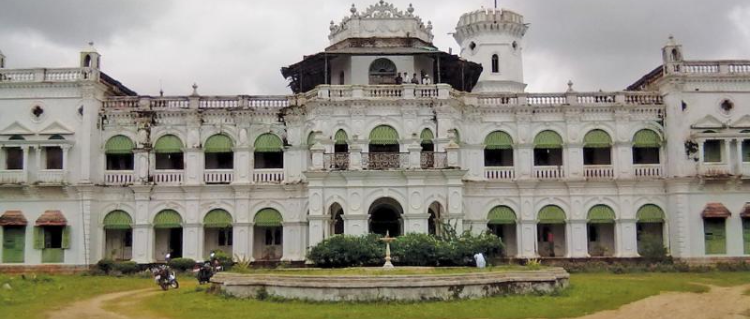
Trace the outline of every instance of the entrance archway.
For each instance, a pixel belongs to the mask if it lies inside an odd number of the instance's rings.
[[[334,203],[330,208],[330,216],[331,218],[329,222],[329,236],[344,234],[345,231],[344,226],[344,221],[343,219],[344,211],[340,204]]]
[[[430,235],[434,235],[438,236],[442,234],[443,226],[443,220],[442,222],[443,214],[443,208],[439,202],[433,202],[428,209],[429,218],[428,219],[428,232]]]
[[[378,234],[384,236],[388,233],[392,237],[396,237],[403,234],[403,210],[400,204],[396,200],[389,198],[382,198],[375,201],[371,206],[369,210],[369,233]]]

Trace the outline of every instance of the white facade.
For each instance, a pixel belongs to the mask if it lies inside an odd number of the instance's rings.
[[[392,233],[431,232],[438,221],[476,232],[492,229],[505,240],[509,257],[638,257],[639,237],[649,233],[661,238],[673,256],[681,258],[747,257],[750,253],[750,210],[746,212],[750,159],[750,61],[687,61],[672,39],[664,49],[664,65],[639,81],[629,91],[584,93],[571,89],[564,93],[523,93],[522,38],[526,28],[520,15],[507,11],[479,11],[463,15],[455,33],[464,57],[485,67],[473,92],[462,92],[446,84],[373,85],[372,80],[391,71],[371,70],[376,59],[388,59],[400,72],[434,74],[436,63],[421,54],[381,48],[324,61],[329,80],[309,91],[287,96],[203,96],[198,94],[170,97],[138,96],[100,71],[101,56],[91,47],[81,52],[81,66],[68,69],[0,69],[0,211],[3,234],[2,265],[91,264],[106,256],[146,263],[160,261],[167,252],[201,260],[214,248],[256,261],[303,261],[308,248],[337,232],[356,235],[388,229]],[[430,28],[409,9],[405,14],[382,1],[361,14],[353,7],[352,16],[331,28],[332,46],[359,37],[432,39]],[[492,55],[499,54],[499,73],[491,72]],[[41,215],[65,218],[48,223]],[[476,53],[465,51],[473,41]],[[13,218],[21,213],[26,223]]]

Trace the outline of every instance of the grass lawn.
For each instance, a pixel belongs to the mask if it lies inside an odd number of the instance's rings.
[[[35,277],[28,276],[25,280],[18,276],[0,275],[0,287],[6,283],[10,285],[10,290],[0,288],[0,318],[43,318],[45,311],[66,305],[68,303],[89,298],[106,293],[124,291],[150,287],[154,285],[151,279],[129,278],[97,277],[76,275],[72,276],[53,276],[39,275]]]
[[[518,296],[444,302],[412,303],[348,303],[344,304],[243,300],[216,295],[207,295],[202,289],[198,291],[192,281],[185,278],[183,288],[154,296],[143,301],[140,306],[117,310],[133,315],[152,313],[171,318],[194,318],[198,319],[245,317],[250,315],[254,318],[363,318],[411,318],[551,318],[574,317],[609,309],[615,309],[625,304],[667,291],[686,292],[705,292],[708,288],[694,283],[728,286],[750,283],[750,273],[728,273],[713,272],[701,274],[665,274],[657,273],[617,275],[609,274],[572,274],[570,288],[556,296]]]

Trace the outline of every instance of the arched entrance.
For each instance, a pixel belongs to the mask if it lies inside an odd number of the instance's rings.
[[[103,221],[103,225],[105,237],[105,250],[104,254],[105,258],[109,258],[115,260],[130,260],[132,257],[132,228],[133,222],[131,217],[128,213],[121,210],[117,210],[111,212],[106,215]]]
[[[182,218],[180,214],[173,210],[167,209],[161,211],[155,216],[153,224],[155,235],[154,239],[155,241],[154,258],[157,262],[161,262],[165,261],[165,256],[169,253],[171,258],[182,258],[183,238]]]
[[[428,223],[428,232],[430,235],[434,235],[438,236],[441,235],[443,228],[443,220],[442,222],[443,214],[443,208],[439,202],[434,202],[429,206],[428,211],[429,216]]]
[[[254,220],[254,259],[261,261],[277,261],[282,258],[283,250],[283,219],[281,213],[275,209],[271,208],[265,208],[256,213]]]
[[[403,234],[403,210],[400,204],[392,198],[382,198],[375,201],[371,206],[369,210],[369,233],[378,234],[384,236],[388,233],[392,237],[396,237]]]
[[[344,221],[343,219],[344,211],[340,204],[334,203],[330,208],[330,216],[331,218],[329,222],[329,232],[330,236],[335,235],[339,235],[344,234],[345,229],[344,228]]]

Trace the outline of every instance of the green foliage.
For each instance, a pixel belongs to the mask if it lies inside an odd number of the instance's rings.
[[[651,262],[664,262],[669,260],[668,251],[664,244],[662,239],[657,236],[647,233],[643,233],[639,241],[639,253],[646,261]]]
[[[115,263],[115,261],[111,259],[102,259],[97,262],[97,268],[103,272],[103,273],[107,274],[112,270]]]
[[[118,262],[115,262],[112,268],[112,270],[119,272],[122,274],[134,274],[138,272],[139,271],[139,267],[137,263],[133,261],[122,261]]]
[[[195,260],[188,258],[173,258],[175,259],[171,259],[168,263],[168,266],[173,269],[179,271],[185,271],[190,270],[194,268],[196,264]]]
[[[230,269],[233,266],[234,262],[232,259],[232,256],[224,252],[223,250],[218,249],[211,252],[214,253],[214,258],[216,258],[221,266],[226,270]]]
[[[331,236],[309,250],[307,258],[314,262],[318,267],[329,268],[333,268],[357,266],[373,266],[383,263],[385,245],[379,240],[379,236],[374,234],[361,236],[341,235]]]
[[[439,250],[439,242],[435,237],[425,234],[409,234],[398,237],[391,245],[391,252],[394,263],[415,266],[436,266],[438,262]]]
[[[541,260],[537,259],[530,259],[526,261],[526,265],[529,269],[533,270],[537,270],[541,269],[542,265],[542,264]]]
[[[234,264],[231,269],[236,272],[243,273],[248,272],[250,269],[251,263],[250,259],[245,256],[240,257],[239,255],[235,254],[234,260]]]

